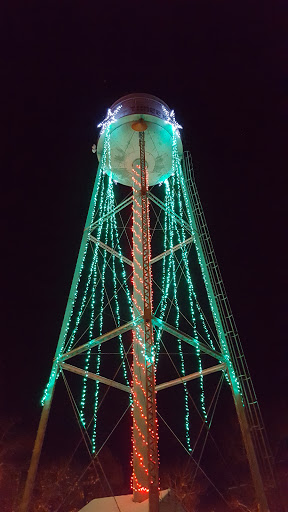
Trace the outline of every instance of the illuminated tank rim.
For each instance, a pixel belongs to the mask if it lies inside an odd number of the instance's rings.
[[[125,116],[130,114],[149,114],[164,120],[166,119],[163,111],[162,106],[170,112],[170,107],[162,100],[156,96],[146,93],[131,93],[120,98],[113,103],[110,108],[112,111],[121,105],[121,108],[117,114],[117,119]],[[139,109],[139,104],[142,99],[145,103],[141,105],[142,109],[137,111],[137,105]],[[134,109],[131,104],[134,99]],[[130,108],[128,107],[130,102]],[[154,103],[154,107],[152,106]]]

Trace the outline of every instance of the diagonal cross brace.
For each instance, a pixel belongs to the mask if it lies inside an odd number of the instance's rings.
[[[166,207],[165,205],[159,198],[149,191],[147,195],[150,200],[165,211],[169,211],[169,212],[179,225],[184,227],[187,231],[193,234],[190,224],[183,219],[175,212],[174,212]]]
[[[190,336],[176,328],[172,326],[166,322],[154,316],[152,319],[152,324],[171,334],[177,338],[195,347],[195,348],[199,348],[202,352],[206,353],[222,362],[225,360],[225,356],[219,352],[205,345],[194,338]]]
[[[88,371],[86,371],[78,367],[65,363],[61,363],[59,367],[70,372],[90,379],[96,381],[98,381],[110,387],[110,386],[123,391],[130,393],[132,392],[131,388],[118,382]]]
[[[169,249],[164,252],[153,258],[152,258],[150,263],[153,264],[156,262],[178,250],[185,245],[186,245],[193,242],[194,238],[193,235],[182,242]]]
[[[155,388],[157,392],[161,391],[161,390],[169,388],[198,378],[202,376],[208,375],[216,372],[221,371],[226,369],[226,364],[224,363],[220,363],[220,364],[204,369],[201,371],[195,372],[191,374],[183,376],[179,378],[159,384]]]
[[[70,351],[65,353],[59,358],[59,362],[62,362],[68,359],[93,348],[94,347],[99,345],[111,339],[131,330],[142,323],[144,318],[138,317],[137,319],[133,320],[102,335]]]
[[[105,222],[108,218],[117,213],[123,209],[131,203],[132,203],[132,197],[130,196],[124,200],[117,206],[116,206],[114,210],[108,213],[104,216],[102,217],[101,222]],[[100,220],[99,218],[98,220],[94,222],[89,226],[84,229],[84,231],[88,230],[90,228],[91,233],[97,226]]]
[[[90,235],[89,239],[103,249],[115,256],[120,260],[121,260],[131,266],[133,266],[132,261],[127,258],[121,254],[117,252],[117,251],[106,244],[92,235],[90,233]]]

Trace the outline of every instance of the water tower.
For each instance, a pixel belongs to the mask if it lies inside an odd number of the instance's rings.
[[[99,166],[63,323],[49,381],[43,397],[43,409],[22,504],[21,512],[27,512],[56,382],[64,370],[78,375],[84,380],[79,407],[79,418],[84,428],[89,427],[85,415],[89,393],[89,381],[94,385],[94,408],[91,441],[92,452],[95,453],[100,386],[109,386],[130,397],[133,427],[132,484],[134,502],[149,501],[149,512],[159,512],[158,436],[156,397],[162,390],[183,385],[187,450],[193,455],[190,438],[188,382],[196,380],[200,383],[200,410],[205,422],[209,416],[205,404],[204,377],[217,373],[223,375],[232,392],[260,512],[269,512],[264,487],[272,472],[260,411],[212,245],[192,173],[192,165],[189,153],[183,153],[180,131],[174,112],[162,100],[148,94],[130,94],[115,102],[100,125],[101,131],[97,146]],[[169,355],[164,344],[165,335],[178,351],[179,368],[177,378],[157,382],[156,373],[161,354],[161,343]],[[101,374],[101,350],[113,340],[119,344],[119,355],[123,369],[123,382],[116,376]],[[197,296],[191,264],[191,246],[199,267],[213,328],[212,329]],[[197,371],[188,372],[189,363],[185,361],[183,345],[187,346],[197,361]],[[125,223],[121,216],[124,211],[130,212]],[[73,358],[80,363],[75,366],[66,362]],[[128,337],[132,345],[132,351],[127,344]],[[158,297],[155,305],[153,295]]]

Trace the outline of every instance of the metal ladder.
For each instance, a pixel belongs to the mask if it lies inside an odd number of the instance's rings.
[[[188,192],[197,229],[213,291],[231,358],[237,378],[239,382],[243,401],[246,411],[247,419],[257,458],[262,477],[266,487],[275,487],[272,456],[268,442],[267,436],[258,402],[241,344],[239,336],[228,299],[226,294],[224,285],[214,251],[194,177],[192,158],[190,152],[184,152],[183,165],[183,170]]]

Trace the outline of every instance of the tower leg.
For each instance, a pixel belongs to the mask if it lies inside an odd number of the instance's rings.
[[[258,503],[259,508],[259,512],[269,512],[269,509],[260,472],[258,463],[255,452],[254,446],[252,440],[250,431],[247,420],[245,411],[240,394],[238,392],[237,396],[233,391],[233,396],[237,414],[240,427],[250,469],[252,479],[255,491],[256,499]]]
[[[74,300],[77,289],[79,278],[81,274],[83,259],[85,254],[87,241],[90,234],[90,226],[93,221],[94,211],[94,201],[97,194],[101,176],[98,172],[95,182],[92,196],[86,222],[86,227],[84,231],[73,278],[61,330],[59,337],[52,369],[48,385],[46,390],[46,394],[40,420],[29,469],[27,477],[23,496],[20,507],[19,512],[27,512],[33,491],[35,481],[40,457],[49,415],[56,380],[58,364],[57,361],[64,344],[67,326],[74,304]]]
[[[19,512],[28,512],[31,500],[35,482],[38,466],[43,444],[45,434],[50,411],[51,407],[52,397],[51,395],[45,402],[42,411],[37,433],[34,445],[33,451],[29,468],[22,499],[19,510]]]
[[[89,209],[86,221],[86,229],[84,230],[73,279],[71,286],[64,317],[61,330],[59,337],[52,369],[46,392],[44,404],[42,411],[32,456],[26,482],[23,496],[20,507],[19,512],[27,512],[32,495],[40,457],[45,434],[55,385],[57,372],[57,361],[62,349],[65,339],[67,325],[72,311],[79,278],[81,274],[82,263],[86,248],[87,241],[91,232],[89,228],[93,220],[94,210],[94,200],[98,190],[100,179],[100,173],[98,172],[95,182]]]

